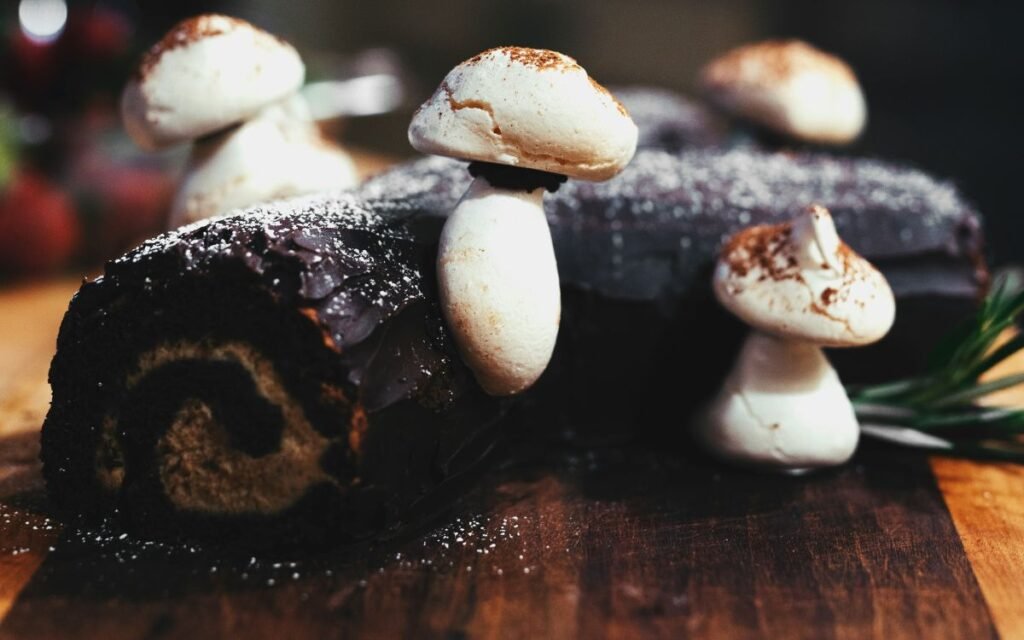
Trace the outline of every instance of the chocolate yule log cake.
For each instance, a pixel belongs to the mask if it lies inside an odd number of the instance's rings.
[[[356,195],[313,197],[259,208],[167,234],[110,263],[102,277],[82,287],[63,322],[50,375],[54,400],[43,431],[44,472],[53,501],[70,512],[97,515],[116,510],[129,526],[156,535],[188,534],[260,544],[283,540],[322,543],[378,535],[407,522],[479,464],[499,436],[501,405],[482,391],[457,353],[438,307],[434,268],[441,224],[470,179],[464,163],[434,158],[399,167],[367,183]],[[546,428],[561,417],[584,437],[611,430],[617,435],[678,423],[715,392],[747,330],[712,300],[709,275],[722,238],[746,226],[785,220],[783,212],[805,200],[827,202],[845,239],[885,271],[898,300],[896,327],[884,341],[834,360],[845,382],[897,375],[918,365],[938,335],[970,311],[985,282],[978,218],[952,187],[913,170],[875,161],[703,149],[676,154],[640,152],[620,176],[602,185],[570,181],[545,202],[562,284],[562,324],[550,369],[523,399]]]
[[[378,215],[349,196],[295,201],[188,227],[150,241],[107,266],[103,276],[82,286],[64,319],[50,373],[54,399],[42,433],[44,472],[53,502],[72,513],[100,515],[116,510],[129,527],[154,535],[198,535],[253,544],[324,543],[381,534],[431,508],[431,500],[480,463],[495,441],[500,404],[483,393],[457,355],[439,315],[433,274],[434,246],[418,244],[399,224]]]
[[[573,430],[631,431],[643,423],[656,428],[667,418],[675,425],[711,395],[729,368],[746,329],[715,302],[710,289],[710,268],[724,239],[744,227],[785,221],[812,201],[830,209],[842,238],[884,272],[897,298],[898,315],[891,333],[874,346],[830,354],[845,382],[853,383],[892,378],[920,370],[938,339],[972,312],[987,283],[979,217],[953,186],[917,170],[876,160],[839,158],[821,153],[787,154],[744,149],[692,149],[677,154],[640,150],[621,175],[603,184],[568,183],[544,202],[557,256],[563,296],[562,325],[551,366],[529,399],[557,415],[569,412]],[[414,216],[413,227],[430,237],[457,199],[471,179],[463,163],[439,159],[424,159],[399,167],[368,181],[357,191],[379,210]]]
[[[500,405],[484,393],[460,359],[440,315],[433,273],[440,226],[471,178],[462,162],[426,158],[379,176],[352,196],[320,196],[256,209],[168,234],[109,264],[103,277],[82,287],[64,320],[51,373],[54,401],[42,435],[47,485],[56,503],[73,512],[99,515],[115,508],[132,527],[161,535],[181,533],[228,538],[327,542],[380,534],[396,527],[481,461],[497,437]],[[749,225],[781,221],[786,210],[805,200],[826,202],[849,244],[878,264],[893,285],[899,311],[893,332],[878,345],[832,356],[845,382],[897,375],[918,366],[939,335],[971,310],[984,284],[978,218],[952,187],[913,170],[875,161],[704,149],[677,154],[641,151],[619,177],[603,184],[569,182],[545,202],[562,282],[562,326],[550,369],[524,399],[548,424],[562,416],[585,437],[611,430],[617,435],[681,420],[716,391],[747,329],[713,302],[709,271],[723,237]]]
[[[271,204],[164,235],[108,265],[103,277],[82,287],[65,317],[50,374],[54,400],[43,431],[43,458],[48,487],[54,502],[75,513],[100,514],[116,511],[130,526],[157,535],[179,534],[246,540],[241,544],[322,543],[387,534],[444,502],[494,446],[503,404],[497,398],[527,391],[547,368],[559,329],[561,291],[542,195],[568,179],[598,181],[616,176],[634,155],[638,130],[621,105],[570,57],[552,51],[505,47],[485,51],[455,67],[410,124],[410,142],[425,153],[475,159],[478,176],[459,203],[427,235],[413,234],[416,213],[361,201],[351,194]]]
[[[144,535],[202,537],[239,546],[319,545],[388,535],[439,510],[486,461],[505,431],[506,396],[521,395],[519,432],[574,433],[582,440],[633,437],[644,431],[681,438],[727,377],[749,329],[715,300],[711,272],[725,239],[753,225],[815,230],[816,238],[838,235],[871,263],[898,311],[887,337],[870,346],[831,356],[845,384],[915,373],[940,337],[971,312],[987,285],[979,218],[953,186],[901,165],[816,152],[773,152],[741,142],[705,107],[653,91],[625,92],[639,120],[571,58],[555,51],[499,46],[456,65],[411,119],[410,146],[435,156],[397,167],[354,189],[259,205],[166,234],[108,264],[102,277],[83,285],[64,318],[50,375],[54,398],[41,435],[44,472],[53,502],[68,513],[100,518],[111,514]],[[857,81],[833,60],[802,46],[771,46],[727,56],[723,73],[711,74],[719,107],[745,120],[769,107],[774,118],[757,124],[803,144],[846,144],[863,126]],[[289,71],[266,78],[271,89],[234,92],[246,99],[237,115],[189,98],[168,112],[162,92],[183,82],[204,86],[236,63],[259,78],[266,70],[259,61],[204,54],[266,35],[232,22],[166,57],[128,119],[155,141],[205,141],[206,133],[235,137],[269,122],[309,129],[294,93],[303,76],[290,47],[274,49]],[[289,157],[240,144],[215,172],[197,163],[191,174],[224,177],[238,170],[266,187],[250,159]],[[846,111],[808,106],[806,76],[833,81]],[[731,67],[750,56],[767,70],[748,78]],[[732,427],[723,409],[708,423],[711,435]],[[196,56],[205,72],[194,76],[181,57]],[[257,189],[231,206],[269,198]],[[845,395],[837,376],[830,374],[832,394]],[[850,344],[865,342],[817,341],[812,348]],[[825,460],[847,459],[849,445]]]

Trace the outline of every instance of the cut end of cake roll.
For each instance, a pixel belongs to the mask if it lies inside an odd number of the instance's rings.
[[[440,318],[429,267],[434,248],[416,243],[397,223],[378,217],[348,196],[287,202],[187,227],[149,242],[108,266],[103,276],[79,290],[64,320],[50,374],[54,400],[43,430],[44,473],[52,500],[66,512],[94,517],[112,515],[146,536],[227,539],[241,546],[318,545],[383,535],[410,521],[422,502],[479,464],[494,443],[501,406],[482,392],[456,355]]]

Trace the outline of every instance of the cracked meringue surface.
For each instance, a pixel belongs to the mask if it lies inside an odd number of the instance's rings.
[[[844,463],[851,457],[859,439],[858,422],[838,376],[819,347],[810,344],[780,339],[755,330],[745,342],[734,366],[717,397],[696,425],[695,434],[704,447],[722,458],[736,462],[790,470],[801,470]]]
[[[860,135],[867,121],[867,106],[858,81],[852,69],[841,59],[798,40],[771,40],[738,47],[713,60],[702,70],[700,82],[703,91],[712,103],[733,116],[745,119],[783,135],[811,143],[840,145],[850,143]]]
[[[486,51],[456,66],[414,116],[409,129],[409,140],[413,147],[425,153],[533,169],[589,180],[605,180],[619,172],[630,161],[635,151],[639,131],[623,106],[603,87],[592,80],[575,60],[558,52],[518,47],[503,47]]]
[[[795,472],[843,464],[854,454],[860,431],[854,409],[836,373],[822,351],[822,346],[857,346],[873,342],[886,335],[896,316],[893,292],[880,272],[840,240],[827,208],[814,204],[788,223],[751,227],[732,236],[721,253],[713,279],[714,292],[722,305],[753,328],[721,390],[693,424],[695,438],[712,454],[735,463]]]
[[[122,95],[121,110],[125,128],[140,147],[149,150],[161,149],[220,130],[251,117],[265,107],[292,94],[303,84],[305,67],[298,53],[291,45],[243,20],[217,14],[205,14],[188,19],[178,24],[144,55],[135,75],[127,84]]]
[[[878,270],[839,239],[830,212],[815,204],[791,222],[747,228],[735,235],[726,243],[716,267],[713,282],[716,298],[729,310],[752,327],[775,335],[797,338],[825,346],[855,346],[875,342],[887,333],[895,318],[895,300],[889,284]]]

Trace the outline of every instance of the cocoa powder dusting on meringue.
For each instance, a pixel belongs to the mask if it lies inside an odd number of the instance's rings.
[[[203,38],[222,34],[227,32],[229,26],[234,27],[245,23],[235,18],[213,14],[203,14],[182,21],[166,33],[164,37],[144,53],[136,72],[136,78],[141,80],[147,77],[152,68],[158,64],[164,53],[193,43]]]
[[[623,115],[629,117],[629,113],[623,104],[606,88],[588,75],[588,80],[594,88],[594,89],[608,97],[615,105],[618,111]]]
[[[792,229],[789,223],[773,225],[765,225],[749,228],[731,237],[724,249],[722,254],[729,265],[731,272],[740,278],[746,277],[751,271],[760,270],[759,282],[770,278],[776,281],[792,279],[802,281],[797,260],[788,249]]]
[[[704,81],[713,85],[755,81],[767,84],[773,84],[789,79],[801,72],[810,71],[831,74],[856,83],[856,78],[852,69],[843,61],[800,40],[772,40],[740,47],[729,52],[710,64],[704,71]]]
[[[477,64],[487,57],[503,53],[509,57],[510,61],[540,69],[571,70],[581,68],[573,58],[554,51],[543,49],[534,49],[516,46],[504,46],[486,50],[467,60],[465,64]]]
[[[234,29],[248,27],[264,35],[270,40],[286,46],[290,46],[286,41],[272,34],[263,32],[241,19],[219,14],[202,14],[182,21],[170,30],[163,38],[144,53],[134,74],[136,80],[144,80],[159,62],[164,54],[175,49],[189,45],[208,37],[224,34]]]

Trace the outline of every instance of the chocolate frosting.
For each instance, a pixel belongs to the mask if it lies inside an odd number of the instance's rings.
[[[167,507],[151,483],[124,481],[131,490],[113,497],[123,516],[137,523],[243,536],[257,531],[274,541],[283,527],[293,539],[332,540],[379,535],[409,521],[456,479],[477,468],[495,443],[500,404],[484,395],[456,354],[439,313],[433,273],[440,227],[472,179],[463,163],[432,157],[399,167],[368,182],[354,193],[293,200],[202,223],[156,238],[108,265],[103,276],[81,288],[64,319],[50,376],[55,397],[43,431],[44,472],[54,501],[72,511],[110,511],[110,497],[96,479],[97,464],[117,464],[118,450],[105,453],[101,423],[106,412],[149,404],[125,397],[125,376],[140,353],[165,339],[227,337],[254,345],[273,362],[318,431],[336,442],[319,463],[340,485],[317,487],[290,509],[271,517],[200,517]],[[724,239],[742,227],[784,221],[813,201],[830,208],[844,240],[883,269],[897,295],[898,317],[891,338],[868,350],[862,363],[836,362],[845,381],[856,381],[856,370],[893,377],[920,362],[934,337],[968,313],[985,284],[979,217],[952,186],[913,169],[873,160],[744,150],[689,149],[677,154],[642,150],[621,175],[605,183],[570,181],[545,201],[563,284],[563,322],[551,368],[522,400],[547,432],[555,419],[585,437],[611,429],[617,437],[647,428],[681,435],[687,415],[716,390],[746,329],[718,307],[710,293],[710,268]],[[260,440],[237,447],[259,454],[273,448],[279,415],[263,410]],[[153,439],[128,437],[119,437],[150,451]],[[252,391],[240,383],[232,394],[246,398]],[[321,393],[325,386],[335,390],[335,403]],[[147,459],[129,447],[122,454]]]
[[[748,329],[718,305],[711,292],[711,268],[725,239],[743,227],[784,222],[812,202],[831,209],[841,237],[885,273],[897,298],[897,321],[887,338],[871,347],[833,351],[830,356],[845,383],[886,380],[920,371],[938,340],[972,313],[987,283],[979,216],[953,185],[906,166],[869,159],[840,158],[820,153],[775,153],[749,148],[717,149],[688,148],[678,153],[642,149],[620,175],[604,183],[569,182],[544,200],[562,282],[563,312],[558,342],[548,371],[524,398],[546,434],[557,432],[583,442],[617,441],[644,433],[685,439],[687,417],[715,393]],[[358,191],[383,215],[414,218],[410,230],[432,238],[470,181],[460,163],[440,158],[425,158],[391,170],[365,183]],[[562,430],[549,426],[554,418]]]
[[[70,511],[102,516],[116,506],[123,521],[152,535],[180,534],[244,539],[246,544],[321,543],[386,534],[431,508],[433,497],[479,466],[496,442],[502,405],[484,394],[456,354],[437,307],[433,270],[435,244],[417,241],[398,219],[381,216],[351,195],[293,200],[194,225],[153,239],[107,266],[102,277],[85,284],[73,300],[62,325],[50,376],[54,400],[43,431],[44,472],[53,501]],[[314,428],[332,443],[319,464],[335,481],[317,485],[291,507],[277,514],[193,514],[172,505],[157,480],[156,444],[181,402],[194,398],[205,403],[223,423],[231,448],[257,458],[281,448],[281,408],[260,399],[244,369],[218,360],[178,360],[148,373],[133,389],[127,382],[141,354],[180,341],[246,344],[270,361]],[[124,483],[112,490],[97,479],[97,469],[105,462],[124,469]],[[104,416],[119,418],[117,433],[103,433]]]
[[[980,217],[954,186],[912,168],[875,160],[841,158],[820,153],[785,154],[746,149],[690,149],[678,154],[642,150],[619,176],[601,184],[571,180],[545,202],[563,283],[615,299],[630,300],[666,300],[683,294],[693,287],[707,288],[703,278],[726,238],[746,226],[784,222],[813,202],[831,210],[840,235],[853,249],[881,267],[898,295],[937,293],[975,297],[985,281]],[[441,158],[426,158],[389,171],[365,183],[357,192],[369,200],[386,200],[375,207],[381,212],[411,208],[429,217],[445,217],[470,183],[461,163]]]

